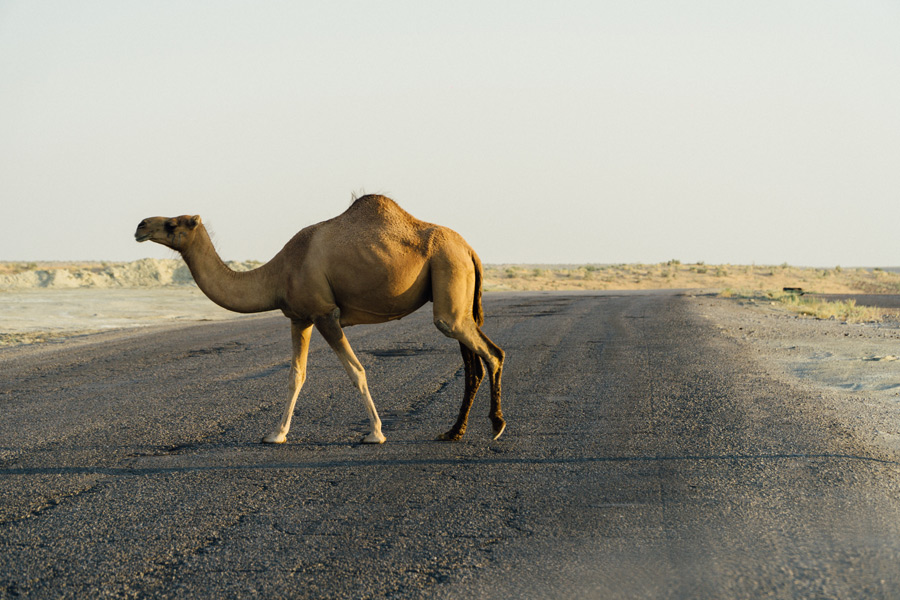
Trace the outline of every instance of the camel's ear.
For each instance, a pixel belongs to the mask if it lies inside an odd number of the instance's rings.
[[[190,229],[194,229],[199,225],[201,224],[201,219],[199,215],[195,215],[190,218],[189,223],[189,227]]]

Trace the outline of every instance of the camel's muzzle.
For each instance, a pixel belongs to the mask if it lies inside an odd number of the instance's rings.
[[[134,235],[137,242],[142,242],[147,240],[151,237],[151,233],[147,231],[143,231],[147,224],[146,220],[141,222],[138,226]]]

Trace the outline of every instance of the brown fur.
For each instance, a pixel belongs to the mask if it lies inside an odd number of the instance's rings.
[[[343,214],[299,231],[270,262],[255,270],[243,273],[233,272],[219,258],[199,217],[186,215],[174,218],[152,217],[141,222],[135,234],[137,241],[155,241],[180,252],[202,291],[221,307],[240,312],[257,312],[280,309],[291,321],[294,342],[292,399],[288,404],[278,433],[268,436],[265,441],[284,441],[299,390],[305,380],[310,327],[315,326],[333,348],[365,400],[374,431],[364,441],[383,441],[379,420],[367,388],[364,371],[342,332],[342,327],[359,324],[384,322],[404,317],[430,301],[434,303],[434,323],[442,333],[459,341],[467,374],[463,403],[457,423],[439,439],[458,439],[464,434],[468,412],[485,371],[479,361],[483,361],[491,378],[491,418],[496,440],[506,427],[500,407],[500,383],[504,353],[479,329],[483,324],[482,291],[483,267],[475,251],[454,230],[418,220],[385,196],[369,195],[357,199]]]

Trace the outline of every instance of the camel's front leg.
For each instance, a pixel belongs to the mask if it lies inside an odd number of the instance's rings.
[[[308,352],[312,327],[311,324],[292,321],[291,329],[293,350],[291,369],[291,380],[292,392],[278,429],[263,438],[263,443],[284,443],[289,430],[298,395],[306,379]]]
[[[345,335],[340,325],[340,310],[336,307],[331,314],[314,320],[316,327],[337,355],[353,383],[362,396],[370,422],[372,430],[361,442],[382,444],[386,439],[381,430],[381,422],[370,394],[367,385],[365,370],[353,352]]]

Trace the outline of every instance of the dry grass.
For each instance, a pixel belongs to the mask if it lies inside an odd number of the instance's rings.
[[[882,321],[889,313],[892,317],[894,313],[876,307],[862,306],[857,305],[854,299],[843,301],[825,301],[794,296],[781,302],[789,308],[800,315],[823,319],[834,319],[852,323]]]
[[[819,319],[831,319],[851,323],[858,323],[877,322],[889,318],[893,319],[897,317],[897,311],[875,307],[857,305],[856,301],[852,299],[841,301],[828,301],[818,297],[780,291],[774,291],[764,292],[752,290],[742,290],[738,291],[727,289],[718,294],[724,298],[733,298],[752,303],[767,303],[790,311],[799,315]]]
[[[835,319],[847,322],[870,322],[897,317],[896,311],[856,305],[855,301],[829,302],[809,296],[784,292],[783,288],[801,288],[805,291],[822,294],[837,293],[900,293],[900,274],[879,269],[846,269],[838,267],[829,269],[795,267],[787,265],[769,266],[682,264],[677,260],[651,265],[636,264],[565,266],[558,267],[507,265],[486,267],[485,287],[489,290],[554,290],[699,289],[719,291],[721,297],[732,297],[751,302],[765,302],[801,315],[821,319]]]
[[[822,293],[900,293],[900,274],[877,269],[843,269],[839,267],[828,269],[795,267],[787,265],[767,266],[683,264],[678,261],[650,265],[638,264],[561,266],[486,265],[485,270],[485,286],[487,290],[583,290],[648,289],[708,289],[781,290],[786,287],[800,287],[806,291]]]

